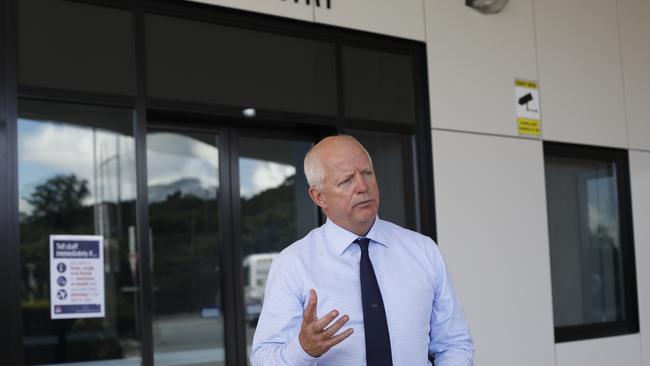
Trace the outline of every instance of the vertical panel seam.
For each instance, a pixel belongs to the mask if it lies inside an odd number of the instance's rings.
[[[630,149],[630,134],[628,117],[628,102],[626,89],[625,74],[623,47],[622,27],[621,26],[622,21],[621,12],[621,7],[620,0],[616,0],[617,29],[619,45],[619,54],[621,74],[622,93],[623,101],[623,115],[625,126],[625,134],[626,148]]]

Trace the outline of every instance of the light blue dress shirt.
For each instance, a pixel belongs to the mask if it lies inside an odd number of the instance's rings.
[[[324,225],[311,231],[308,235],[284,249],[272,264],[267,282],[263,307],[253,341],[251,359],[252,366],[366,366],[365,343],[359,269],[361,250],[353,241],[359,237],[328,220]],[[437,246],[430,238],[378,218],[366,236],[371,240],[369,252],[385,305],[394,366],[429,366],[428,354],[435,355],[435,366],[472,366],[473,343],[452,285],[447,267]],[[317,314],[319,318],[336,308],[341,315],[348,314],[351,319],[339,332],[351,327],[355,330],[352,335],[316,359],[303,351],[298,338],[304,310],[308,303],[310,289],[315,289],[318,297]]]

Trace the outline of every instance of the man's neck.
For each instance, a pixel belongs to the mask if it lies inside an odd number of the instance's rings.
[[[365,237],[371,229],[377,219],[377,217],[375,217],[370,223],[362,225],[357,225],[355,226],[342,224],[331,218],[329,218],[331,221],[339,227],[348,231],[360,237]]]

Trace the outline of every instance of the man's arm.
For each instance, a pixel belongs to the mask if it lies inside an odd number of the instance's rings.
[[[316,314],[317,304],[317,295],[315,290],[310,290],[308,306],[304,307],[304,301],[300,288],[295,281],[296,276],[289,275],[290,261],[280,260],[281,256],[273,262],[267,283],[263,308],[254,337],[251,356],[251,366],[279,366],[283,365],[300,366],[314,366],[318,357],[348,337],[353,333],[351,328],[337,335],[334,334],[350,319],[347,315],[342,316],[335,322],[331,324],[339,314],[335,309],[319,319]]]
[[[473,362],[473,355],[474,349],[472,340],[457,297],[454,289],[444,260],[436,245],[434,245],[434,261],[436,277],[436,287],[430,323],[431,327],[430,334],[429,353],[435,357],[435,366],[471,366]]]

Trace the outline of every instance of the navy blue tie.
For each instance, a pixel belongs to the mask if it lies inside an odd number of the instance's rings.
[[[375,273],[369,255],[369,244],[370,240],[367,238],[360,238],[354,241],[361,247],[360,272],[360,276],[363,310],[367,366],[393,366],[389,333],[384,305]]]

